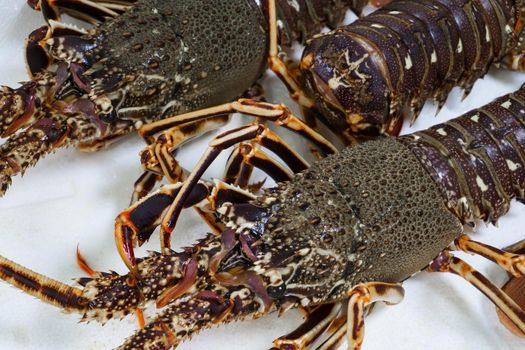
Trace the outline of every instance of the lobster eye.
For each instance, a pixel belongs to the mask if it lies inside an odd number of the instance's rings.
[[[100,114],[99,116],[102,121],[109,124],[109,123],[113,123],[117,118],[117,112],[113,109],[108,113],[104,114]]]
[[[270,297],[274,299],[279,299],[283,297],[284,297],[287,288],[284,282],[283,283],[277,286],[271,286],[267,287],[267,292]]]

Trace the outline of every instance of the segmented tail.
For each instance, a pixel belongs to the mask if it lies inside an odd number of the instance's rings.
[[[276,2],[278,16],[282,25],[280,28],[280,44],[286,46],[291,46],[293,42],[297,40],[303,44],[314,35],[320,33],[323,27],[335,28],[343,22],[348,9],[360,14],[365,6],[371,1],[367,0],[298,0],[294,1],[278,0]],[[373,4],[378,6],[392,0],[383,0],[381,1],[374,1]],[[267,1],[261,1],[261,7],[266,14]]]
[[[82,296],[82,290],[49,278],[17,264],[1,256],[0,257],[0,278],[31,295],[45,302],[60,308],[67,312],[85,313],[89,301]]]
[[[434,126],[432,128],[399,138],[401,142],[407,144],[421,161],[438,185],[449,209],[465,222],[473,224],[479,219],[494,223],[509,210],[511,199],[516,198],[523,202],[525,195],[525,84],[517,91],[499,98],[491,103],[445,123]]]

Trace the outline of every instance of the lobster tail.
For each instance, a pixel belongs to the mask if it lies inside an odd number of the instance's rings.
[[[306,41],[322,31],[323,27],[335,28],[342,23],[349,8],[357,14],[361,14],[365,6],[370,4],[376,7],[382,6],[393,0],[377,0],[373,1],[367,0],[303,0],[293,1],[277,0],[276,3],[278,16],[282,25],[280,28],[280,44],[284,46],[291,46],[294,41],[298,41],[304,44]],[[261,6],[264,12],[267,13],[267,1],[261,1]]]
[[[493,102],[478,109],[469,112],[453,120],[410,135],[401,137],[401,141],[407,144],[421,161],[438,185],[449,209],[465,222],[472,224],[479,219],[494,223],[509,210],[511,199],[516,198],[523,201],[525,194],[525,140],[523,139],[525,114],[525,85],[515,92],[499,98]]]
[[[71,312],[84,313],[88,304],[88,300],[84,297],[81,289],[75,288],[32,271],[13,262],[1,256],[0,257],[0,278],[29,294],[45,302],[60,308],[67,312]]]
[[[319,33],[324,26],[328,26],[334,28],[343,21],[346,13],[349,8],[358,13],[360,13],[369,0],[354,0],[350,1],[332,0],[301,0],[292,2],[283,0],[277,0],[276,4],[278,16],[281,21],[282,25],[280,32],[280,44],[286,46],[290,46],[296,40],[304,43],[315,34]],[[264,13],[267,13],[267,1],[262,1],[261,6]]]
[[[413,121],[418,116],[427,98],[434,98],[440,108],[445,102],[449,93],[454,86],[461,86],[467,95],[476,80],[484,75],[493,63],[500,63],[515,46],[521,31],[521,15],[518,7],[520,2],[502,1],[480,1],[466,0],[454,1],[405,0],[394,2],[367,16],[324,36],[314,39],[305,50],[300,67],[306,76],[308,93],[316,100],[317,107],[334,129],[346,126],[351,132],[384,133],[395,134],[404,112],[409,109]]]

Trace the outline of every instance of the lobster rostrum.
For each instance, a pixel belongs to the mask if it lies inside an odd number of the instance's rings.
[[[120,317],[153,302],[164,310],[122,345],[121,349],[170,349],[200,330],[220,323],[255,318],[276,310],[285,311],[294,307],[305,307],[310,315],[306,323],[296,331],[275,341],[275,349],[336,349],[346,337],[352,349],[359,349],[363,338],[363,320],[366,307],[376,301],[399,303],[403,296],[401,282],[425,268],[460,275],[480,290],[500,308],[520,330],[525,331],[525,312],[510,297],[464,261],[454,256],[454,249],[482,255],[517,276],[525,274],[525,258],[473,241],[463,233],[463,226],[476,220],[495,221],[507,212],[512,198],[523,200],[525,185],[525,143],[523,136],[525,121],[525,90],[524,86],[517,91],[456,119],[420,132],[397,138],[386,137],[349,148],[316,162],[292,178],[257,195],[219,181],[211,183],[199,179],[203,172],[222,150],[236,143],[253,139],[267,127],[263,124],[253,124],[223,133],[210,142],[209,149],[184,183],[168,185],[137,202],[125,214],[146,239],[172,202],[182,204],[176,208],[196,206],[212,210],[225,227],[220,235],[209,234],[191,247],[176,253],[165,246],[163,251],[135,261],[132,271],[126,275],[96,273],[92,279],[79,279],[84,289],[73,288],[35,273],[4,258],[0,258],[0,277],[31,294],[68,311],[81,312],[84,320],[105,321],[113,317]],[[239,104],[262,116],[290,113],[284,107],[241,99]]]
[[[264,14],[253,0],[214,1],[148,1],[136,0],[100,1],[65,1],[29,0],[27,4],[43,13],[47,25],[33,31],[27,39],[26,52],[27,66],[32,79],[15,89],[4,87],[0,92],[0,136],[9,139],[0,147],[0,195],[10,186],[12,176],[23,172],[45,155],[63,146],[72,145],[87,151],[97,150],[143,125],[165,117],[233,100],[251,87],[265,70],[267,58],[266,24]],[[363,0],[341,1],[324,1],[303,0],[294,2],[278,1],[283,44],[289,44],[294,40],[303,40],[320,31],[323,25],[335,26],[342,20],[348,7],[361,8],[368,2]],[[60,22],[61,15],[65,13],[96,25],[90,29],[83,29]]]
[[[521,37],[523,20],[523,2],[510,0],[453,0],[421,1],[399,0],[385,6],[366,17],[311,40],[304,51],[300,66],[304,76],[305,94],[315,101],[315,106],[326,122],[336,130],[346,129],[349,134],[372,134],[383,133],[398,134],[404,115],[411,116],[413,121],[418,116],[425,101],[431,97],[438,103],[438,111],[443,106],[451,89],[459,85],[468,96],[475,81],[484,75],[492,65],[523,71],[523,41]]]

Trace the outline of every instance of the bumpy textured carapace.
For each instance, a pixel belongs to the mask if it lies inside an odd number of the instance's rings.
[[[264,14],[254,0],[206,1],[127,0],[107,1],[96,0],[85,2],[69,1],[29,0],[29,6],[42,11],[47,24],[29,34],[26,51],[27,63],[32,80],[15,89],[4,87],[0,92],[0,137],[10,137],[0,148],[0,194],[4,193],[11,182],[12,176],[23,172],[46,154],[62,146],[73,145],[85,150],[97,150],[146,123],[176,114],[232,100],[239,96],[254,84],[264,71],[267,63],[267,45],[266,22]],[[282,0],[277,2],[282,30],[283,43],[288,44],[297,39],[304,40],[320,30],[324,25],[334,26],[342,20],[349,6],[359,9],[367,2],[362,0],[303,0],[290,2]],[[62,12],[95,24],[94,28],[86,30],[59,22]]]
[[[311,41],[305,49],[301,64],[302,71],[306,78],[306,87],[309,95],[315,99],[317,108],[328,123],[337,130],[346,129],[353,134],[398,133],[403,115],[410,115],[413,119],[417,117],[425,101],[434,97],[440,109],[453,86],[459,86],[469,93],[475,81],[486,73],[491,65],[496,64],[512,69],[522,69],[522,56],[523,52],[521,35],[523,20],[523,2],[519,0],[436,0],[397,0],[364,18]]]
[[[137,261],[136,271],[126,276],[99,273],[92,279],[80,279],[84,289],[73,288],[30,271],[4,258],[0,258],[0,277],[31,294],[68,311],[81,313],[84,320],[106,321],[111,318],[119,318],[153,302],[164,309],[118,349],[169,349],[192,337],[196,332],[219,323],[255,318],[275,310],[283,311],[293,307],[309,307],[333,321],[324,324],[317,331],[343,328],[346,314],[340,317],[317,306],[344,301],[355,286],[371,282],[398,283],[430,265],[437,271],[447,264],[454,265],[459,260],[444,252],[454,240],[462,247],[462,224],[480,220],[495,221],[508,211],[511,198],[523,199],[525,185],[525,84],[521,89],[449,122],[399,138],[386,137],[351,147],[317,162],[291,180],[265,190],[257,198],[248,193],[242,198],[242,192],[216,202],[216,216],[228,227],[218,236],[210,234],[191,247],[179,252],[167,250]],[[181,186],[169,185],[138,202],[135,208],[146,207],[161,213],[176,195]],[[464,266],[459,270],[470,272],[465,278],[474,284],[482,278]],[[487,293],[504,298],[489,282],[483,282]],[[149,210],[141,220],[149,225],[157,214]],[[525,329],[525,312],[516,309],[521,325]],[[520,269],[525,272],[525,264],[520,259]],[[494,250],[487,250],[491,254],[499,254]]]

